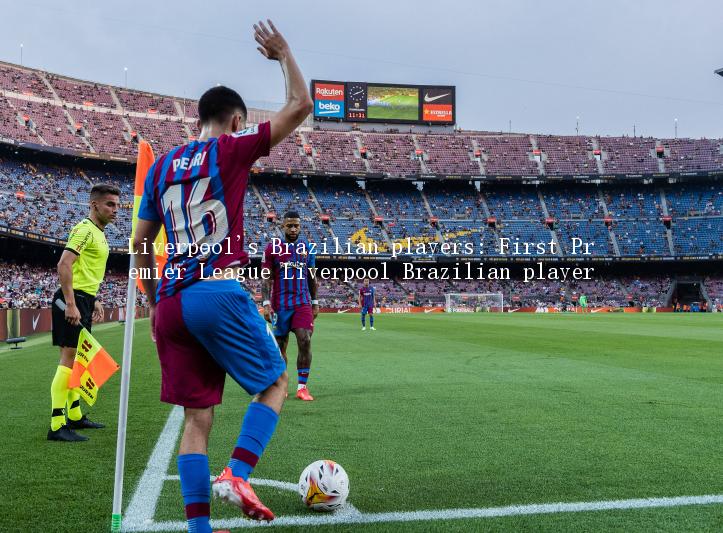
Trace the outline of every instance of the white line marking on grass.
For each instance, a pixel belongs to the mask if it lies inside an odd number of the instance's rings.
[[[668,497],[582,502],[517,505],[499,507],[434,510],[376,513],[362,513],[349,503],[335,513],[322,514],[310,512],[304,515],[282,516],[269,523],[258,522],[243,518],[211,520],[213,528],[235,528],[289,526],[309,526],[398,522],[429,521],[503,517],[512,516],[655,508],[666,508],[697,505],[723,504],[723,494],[712,495]],[[183,409],[174,406],[158,440],[126,512],[122,530],[131,532],[186,531],[187,522],[175,521],[156,522],[153,519],[164,481],[179,480],[179,476],[167,474],[183,421]],[[296,492],[296,484],[282,481],[250,478],[252,484]]]
[[[124,519],[124,529],[130,531],[139,526],[147,526],[149,522],[153,522],[157,503],[162,491],[163,483],[173,456],[175,446],[184,418],[183,408],[179,406],[174,406],[153,450],[130,503],[126,511]]]
[[[354,509],[346,512],[343,509],[335,513],[279,517],[270,523],[255,522],[244,518],[212,520],[212,527],[219,528],[269,527],[280,526],[309,526],[395,522],[430,521],[461,519],[488,518],[527,515],[567,513],[594,511],[676,507],[683,506],[717,504],[723,504],[723,494],[717,495],[693,496],[582,502],[521,505],[499,507],[377,513],[361,513]],[[146,524],[138,529],[125,529],[129,531],[183,531],[187,526],[186,522],[174,521]]]
[[[298,488],[298,485],[290,482],[276,480],[256,478],[251,477],[249,481],[252,485],[259,486],[267,486],[293,492],[297,492]],[[180,481],[180,475],[168,475],[163,478],[167,481]],[[210,479],[212,482],[217,477],[211,474]]]

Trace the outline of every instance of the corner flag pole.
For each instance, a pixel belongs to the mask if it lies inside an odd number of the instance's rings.
[[[121,383],[119,405],[114,488],[111,527],[111,531],[115,533],[121,531],[122,521],[123,486],[127,419],[130,378],[135,314],[136,290],[136,280],[129,273],[126,298],[123,356],[121,368]],[[138,211],[142,195],[145,178],[154,160],[154,156],[151,146],[145,141],[140,141],[136,169],[134,195],[132,232],[129,247],[133,237],[138,215]],[[129,270],[136,268],[135,254],[131,254]]]
[[[136,280],[129,276],[126,299],[123,357],[121,367],[121,383],[119,405],[117,441],[112,517],[111,526],[111,532],[121,532],[124,467],[128,406],[133,337],[135,314],[136,288]],[[135,268],[135,255],[130,255],[130,269]]]

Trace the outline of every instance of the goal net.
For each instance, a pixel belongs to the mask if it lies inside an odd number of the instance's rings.
[[[447,293],[445,296],[445,312],[503,312],[504,302],[502,293]]]

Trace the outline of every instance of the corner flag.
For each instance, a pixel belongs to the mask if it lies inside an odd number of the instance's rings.
[[[68,386],[72,389],[77,389],[81,397],[91,406],[96,402],[99,388],[118,370],[119,366],[100,344],[84,327],[80,333],[74,364]]]

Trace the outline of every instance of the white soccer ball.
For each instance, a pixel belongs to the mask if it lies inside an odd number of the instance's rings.
[[[299,480],[298,490],[303,504],[314,511],[332,511],[339,508],[345,503],[349,493],[349,478],[342,466],[330,460],[318,460],[306,467],[303,471]]]

